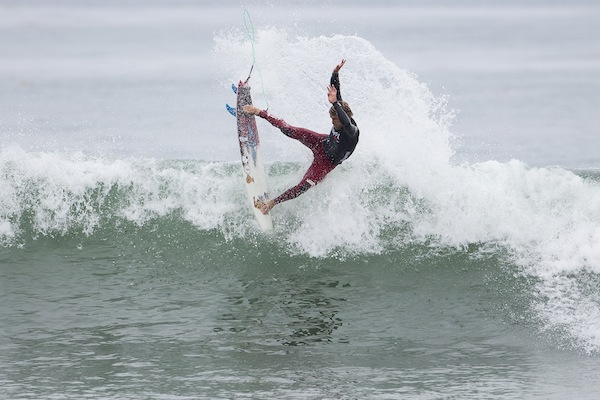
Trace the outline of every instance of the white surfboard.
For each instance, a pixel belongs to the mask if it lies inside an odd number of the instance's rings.
[[[272,216],[263,214],[260,210],[255,207],[256,201],[260,201],[267,202],[269,199],[266,176],[263,164],[262,156],[255,116],[250,114],[244,113],[242,109],[244,105],[252,103],[249,83],[240,81],[237,88],[237,104],[236,111],[239,141],[244,181],[250,205],[261,229],[266,232],[271,232],[273,228]]]

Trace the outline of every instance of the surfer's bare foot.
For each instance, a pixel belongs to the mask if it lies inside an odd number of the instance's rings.
[[[255,200],[254,202],[254,206],[260,210],[265,215],[269,213],[269,212],[273,207],[275,205],[273,200],[271,200],[267,203],[264,202],[260,200]]]
[[[243,107],[243,111],[249,114],[257,115],[259,114],[261,110],[258,108],[252,105],[244,105]]]

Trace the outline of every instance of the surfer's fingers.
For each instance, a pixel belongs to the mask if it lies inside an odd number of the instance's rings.
[[[334,69],[334,73],[338,73],[339,71],[344,65],[346,61],[347,60],[343,59],[342,60]]]

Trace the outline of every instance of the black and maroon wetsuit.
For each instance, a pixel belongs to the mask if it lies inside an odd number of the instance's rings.
[[[274,126],[278,128],[286,135],[301,142],[313,152],[313,162],[298,185],[289,189],[273,200],[275,204],[294,199],[324,179],[326,175],[350,156],[358,143],[359,131],[355,121],[347,115],[340,104],[336,101],[333,106],[343,127],[338,133],[333,127],[328,135],[317,133],[308,129],[290,126],[283,120],[270,115],[265,111],[260,111],[259,116],[265,119]],[[341,95],[338,74],[333,72],[330,83],[336,87],[338,101],[342,100]]]

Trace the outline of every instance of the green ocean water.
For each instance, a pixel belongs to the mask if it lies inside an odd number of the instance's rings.
[[[541,335],[529,308],[532,286],[526,279],[514,277],[515,270],[497,255],[474,259],[468,251],[449,251],[430,256],[426,246],[412,246],[382,255],[315,260],[301,255],[293,256],[269,240],[259,239],[253,244],[240,240],[226,241],[220,234],[196,234],[187,226],[176,227],[177,237],[188,237],[187,241],[159,238],[164,228],[151,227],[111,237],[41,239],[23,249],[3,250],[2,277],[2,365],[3,396],[10,398],[98,398],[247,398],[386,398],[392,393],[428,398],[454,396],[467,398],[546,397],[557,388],[535,366],[541,354],[562,371],[566,361],[580,369],[593,360],[550,335]],[[575,375],[570,381],[585,398],[589,394]]]

